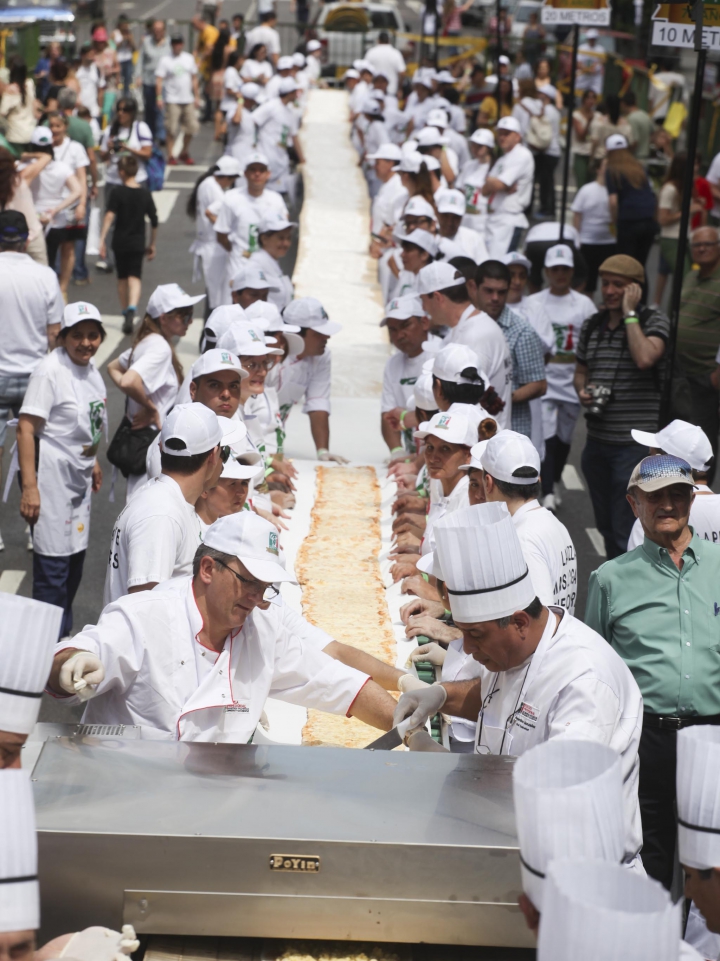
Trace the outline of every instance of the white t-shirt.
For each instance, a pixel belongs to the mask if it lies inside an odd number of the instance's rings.
[[[509,428],[511,420],[512,396],[512,358],[504,334],[496,322],[484,312],[478,313],[473,305],[469,305],[462,315],[457,325],[451,329],[445,344],[456,343],[465,344],[477,353],[481,370],[486,374],[490,385],[505,403],[504,409],[496,417],[500,429]]]
[[[200,183],[196,195],[196,245],[216,244],[215,225],[208,219],[206,211],[216,202],[222,203],[225,193],[217,180],[215,176],[209,176]]]
[[[482,195],[482,188],[486,180],[490,167],[489,162],[480,162],[476,160],[470,160],[462,167],[454,185],[458,189],[463,190],[466,198],[466,212],[463,219],[463,224],[477,231],[484,231],[488,205],[488,199]]]
[[[123,184],[118,171],[118,165],[122,152],[110,151],[111,142],[115,140],[121,141],[131,148],[137,150],[153,144],[153,135],[148,125],[143,121],[135,121],[130,128],[120,127],[116,135],[112,138],[110,126],[103,132],[101,140],[101,150],[110,152],[110,156],[106,164],[106,171],[105,178],[107,183],[116,184]],[[135,178],[138,183],[142,183],[147,180],[146,161],[135,154],[138,164],[138,170]]]
[[[405,195],[406,191],[402,184],[399,173],[394,173],[389,180],[381,185],[372,203],[371,224],[371,229],[373,233],[379,234],[384,226],[394,226],[395,221],[393,215],[394,206],[399,197]]]
[[[93,118],[97,118],[100,114],[100,109],[98,97],[100,90],[106,88],[106,82],[96,63],[92,63],[88,66],[79,66],[76,71],[76,77],[80,86],[80,91],[78,99],[79,103],[88,108]]]
[[[255,148],[256,129],[252,116],[252,112],[244,105],[242,109],[239,123],[235,123],[234,119],[237,112],[237,102],[235,102],[224,111],[227,127],[227,138],[225,153],[235,158],[243,166],[247,156]]]
[[[60,145],[54,147],[54,159],[69,166],[78,176],[82,176],[81,168],[89,167],[89,158],[86,149],[78,142],[72,140],[66,136]]]
[[[275,98],[259,106],[252,114],[257,130],[257,146],[270,160],[271,178],[268,185],[282,193],[288,190],[287,176],[290,164],[287,148],[292,145],[292,141],[298,129],[298,119],[291,109],[279,99]]]
[[[538,332],[550,321],[555,335],[555,348],[554,359],[546,365],[547,391],[543,398],[578,404],[577,394],[573,386],[573,379],[575,367],[574,356],[581,328],[585,320],[597,312],[597,306],[585,295],[573,290],[561,297],[551,294],[548,288],[527,298],[524,305],[526,318]]]
[[[596,245],[614,244],[617,240],[610,230],[611,222],[607,187],[595,181],[584,185],[577,193],[572,205],[572,211],[582,215],[579,236],[581,244]]]
[[[383,74],[388,80],[388,93],[395,94],[398,88],[399,75],[406,71],[406,65],[403,55],[399,50],[388,43],[374,45],[365,53],[364,58],[374,67],[376,72]]]
[[[478,265],[488,259],[488,253],[485,241],[484,236],[476,230],[470,227],[461,225],[452,240],[460,249],[462,255],[466,256],[473,260]]]
[[[153,333],[142,339],[134,349],[129,348],[119,356],[120,367],[126,372],[128,368],[137,372],[141,378],[147,395],[157,408],[162,422],[175,402],[180,386],[172,364],[172,351],[169,344],[162,335]],[[127,411],[130,421],[142,408],[132,398],[128,398]]]
[[[160,583],[172,577],[190,574],[195,553],[201,542],[200,526],[194,507],[186,502],[177,481],[162,473],[138,490],[117,518],[112,534],[103,598],[103,607],[129,592],[129,588],[155,582]]]
[[[529,229],[525,239],[525,245],[535,242],[555,240],[559,241],[560,233],[560,223],[553,221],[549,221],[539,223]],[[563,231],[564,242],[578,244],[579,242],[579,236],[572,224],[566,223]]]
[[[406,408],[410,397],[413,393],[415,382],[422,372],[422,368],[429,355],[422,350],[418,356],[411,358],[401,351],[396,351],[387,361],[384,369],[381,402],[381,411],[385,412],[399,407]]]
[[[658,208],[668,210],[672,213],[679,213],[681,210],[681,197],[676,187],[673,183],[669,182],[662,185],[658,198]],[[672,239],[678,239],[680,232],[680,221],[676,220],[672,224],[661,226],[660,233],[661,238]]]
[[[270,81],[273,76],[272,64],[268,61],[258,61],[251,59],[247,59],[240,70],[240,75],[243,80],[247,82],[257,82],[265,85]]]
[[[176,56],[164,56],[160,59],[154,75],[164,81],[164,99],[167,104],[189,104],[194,102],[192,78],[198,71],[197,65],[193,56],[189,52],[183,51]]]
[[[576,554],[572,539],[566,528],[551,512],[540,506],[537,499],[525,502],[511,517],[518,536],[537,596],[544,605],[560,607],[573,614],[577,595],[577,565]]]
[[[252,254],[259,250],[258,239],[258,228],[262,219],[272,213],[277,213],[287,218],[288,214],[286,205],[281,195],[275,190],[266,188],[259,197],[253,197],[242,187],[236,187],[226,192],[223,196],[214,229],[218,233],[227,234],[233,246],[234,268],[239,268],[239,258],[247,252]]]
[[[262,248],[251,254],[251,258],[256,265],[265,272],[266,276],[272,280],[277,289],[271,289],[268,296],[268,302],[273,303],[282,312],[294,297],[294,288],[291,278],[283,273],[280,263]]]
[[[701,487],[696,493],[690,512],[689,522],[697,536],[713,543],[720,543],[720,494],[715,494],[707,488]],[[627,551],[632,550],[643,543],[644,535],[640,520],[636,519],[632,529],[628,544]]]
[[[301,359],[289,355],[273,372],[277,371],[276,387],[279,401],[281,419],[285,421],[293,405],[305,397],[303,412],[308,413],[317,410],[330,412],[331,364],[330,352],[327,348],[322,355]]]
[[[262,44],[266,46],[268,55],[279,55],[281,51],[280,37],[277,30],[264,24],[260,24],[247,33],[245,39],[245,55],[248,56],[254,47],[258,44]]]
[[[511,150],[499,157],[491,169],[489,176],[500,180],[508,187],[516,186],[515,192],[509,193],[503,191],[489,197],[488,210],[491,215],[524,215],[524,211],[531,203],[535,166],[534,159],[530,150],[522,144],[516,144]]]
[[[53,159],[32,181],[30,187],[36,212],[40,215],[55,208],[71,192],[66,181],[75,173],[69,165]],[[49,224],[50,228],[62,228],[68,225],[69,220],[68,207],[56,214]]]
[[[48,351],[47,326],[61,323],[64,304],[56,273],[50,267],[38,264],[26,253],[0,252],[0,303],[2,307],[2,336],[0,340],[0,375],[10,376],[31,374]]]

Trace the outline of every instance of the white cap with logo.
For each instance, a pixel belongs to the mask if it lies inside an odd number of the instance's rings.
[[[205,294],[193,296],[189,295],[176,283],[158,285],[149,298],[146,310],[151,317],[156,318],[163,314],[193,306],[205,299]]]
[[[215,163],[216,170],[214,174],[222,176],[237,177],[241,175],[241,168],[237,159],[227,154],[220,156]]]
[[[269,167],[269,161],[266,155],[261,151],[255,150],[244,158],[243,169],[243,173],[250,165],[259,165]]]
[[[452,265],[443,261],[438,261],[425,266],[418,272],[418,294],[428,294],[465,284],[466,280],[463,274]]]
[[[438,213],[451,213],[462,217],[465,213],[467,204],[465,195],[462,191],[454,189],[440,190],[436,196],[436,201]]]
[[[494,148],[496,144],[494,133],[486,128],[477,128],[469,138],[470,142],[475,144]]]
[[[572,248],[565,244],[556,244],[548,249],[545,254],[544,267],[549,268],[560,266],[574,267],[574,257]]]
[[[438,130],[435,126],[426,126],[419,131],[415,138],[419,146],[426,147],[441,146],[448,143],[447,138],[442,134]]]
[[[0,593],[0,622],[3,628],[0,632],[0,730],[20,734],[30,734],[34,727],[40,710],[42,694],[50,674],[55,646],[59,638],[63,615],[63,608],[40,601],[8,593]]]
[[[31,136],[31,144],[38,146],[46,146],[52,143],[52,133],[48,127],[42,126],[36,126]]]
[[[325,336],[332,336],[342,331],[342,325],[330,320],[327,313],[319,300],[313,297],[302,297],[291,301],[285,308],[283,312],[283,318],[288,323],[303,328],[309,328]]]
[[[712,446],[706,435],[700,427],[681,420],[676,419],[654,434],[649,432],[633,429],[630,434],[638,444],[659,450],[685,460],[695,471],[704,471],[709,469],[709,464],[713,456]]]
[[[85,320],[94,320],[102,326],[102,318],[97,307],[87,302],[80,301],[65,306],[62,317],[61,324],[61,330],[69,328]]]
[[[229,305],[222,305],[214,309],[209,316],[205,324],[205,335],[208,342],[216,342],[222,335],[228,329],[235,324],[245,320],[245,312],[241,306],[237,304],[231,304]]]
[[[235,371],[243,379],[249,377],[248,372],[242,368],[236,355],[228,350],[213,347],[200,356],[193,364],[191,370],[191,379],[196,381],[199,377],[226,370]]]
[[[435,354],[431,373],[439,380],[456,384],[477,384],[483,387],[483,380],[478,369],[478,355],[470,348],[461,344],[451,344],[442,348]]]
[[[418,295],[414,293],[409,293],[393,299],[386,305],[383,318],[379,324],[386,327],[388,320],[406,320],[412,317],[425,317],[425,313]]]
[[[371,161],[378,160],[400,161],[402,156],[402,151],[398,145],[390,143],[381,144],[374,154],[367,155],[366,159]]]
[[[522,133],[519,121],[514,117],[502,117],[496,125],[496,131],[504,131],[513,132],[518,134]]]
[[[439,519],[433,527],[439,561],[449,593],[451,611],[456,622],[473,623],[499,619],[527,608],[535,598],[535,592],[518,537],[505,503],[494,502],[459,509]]]
[[[507,266],[520,265],[524,267],[529,272],[532,268],[532,263],[525,255],[518,251],[512,251],[503,255],[498,259]]]
[[[281,79],[278,89],[278,95],[281,97],[295,92],[300,89],[299,85],[293,77],[285,77]]]
[[[682,865],[702,870],[720,867],[720,728],[712,725],[697,725],[677,732],[677,769],[676,776],[679,860]]]
[[[36,931],[40,925],[40,904],[37,859],[37,837],[33,794],[29,771],[7,768],[0,771],[0,932]]]
[[[489,439],[482,460],[483,469],[495,479],[513,484],[530,485],[537,483],[540,477],[540,457],[529,437],[511,430],[504,430]],[[516,472],[524,468],[529,468],[534,472],[534,476],[519,476]]]
[[[262,328],[247,322],[232,325],[218,340],[218,347],[230,351],[238,356],[255,356],[280,355],[284,352],[276,346],[274,338],[266,337]]]
[[[294,575],[283,567],[279,559],[279,536],[276,527],[252,511],[242,511],[223,517],[214,522],[205,533],[203,543],[207,546],[237,558],[254,578],[266,584],[285,582],[295,583]]]
[[[245,289],[262,290],[275,290],[279,289],[277,284],[273,281],[257,263],[251,260],[247,260],[246,262],[241,264],[239,268],[233,277],[230,286],[232,291],[240,291]]]
[[[297,223],[289,221],[286,216],[278,211],[270,211],[263,216],[259,225],[258,230],[259,234],[270,232],[278,232],[288,228],[297,226]]]
[[[418,377],[413,387],[412,402],[408,400],[408,409],[417,408],[424,411],[432,411],[437,409],[437,403],[434,397],[432,386],[432,373],[424,371]]]
[[[292,69],[294,65],[292,56],[285,55],[280,57],[277,62],[276,68],[278,72],[283,71],[288,71]]]
[[[401,244],[412,244],[426,251],[433,258],[437,255],[438,247],[438,243],[435,236],[426,230],[416,228],[406,234],[398,235]]]
[[[450,444],[463,445],[471,448],[478,440],[477,427],[473,420],[461,413],[439,412],[428,421],[421,423],[414,433],[415,439],[424,439],[429,436],[435,436]]]
[[[427,126],[439,127],[443,129],[447,128],[449,122],[446,110],[439,108],[435,108],[430,111],[427,118]]]
[[[607,746],[596,742],[562,737],[550,739],[527,750],[513,767],[513,790],[516,826],[519,842],[523,889],[539,912],[544,910],[545,875],[549,864],[556,858],[567,857],[599,858],[618,864],[623,860],[625,835],[622,762],[619,754]],[[535,709],[522,704],[518,707],[521,720],[523,711],[531,712]]]
[[[175,406],[166,418],[160,433],[160,442],[161,450],[170,455],[180,457],[188,457],[208,452],[220,444],[222,437],[222,430],[217,416],[211,409],[200,403],[190,403]],[[167,446],[171,440],[180,442],[183,446],[179,449],[173,446]]]
[[[302,352],[305,346],[303,338],[299,336],[300,327],[285,323],[284,319],[276,305],[268,302],[257,301],[247,308],[246,313],[247,319],[261,326],[266,333],[282,333],[287,342],[290,356],[294,356]]]
[[[432,205],[424,198],[419,195],[415,195],[408,200],[403,210],[402,215],[403,220],[407,216],[424,217],[436,221],[436,212]]]

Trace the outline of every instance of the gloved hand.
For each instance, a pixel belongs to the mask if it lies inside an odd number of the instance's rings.
[[[429,753],[435,752],[450,753],[447,749],[434,740],[428,732],[424,730],[417,730],[408,735],[406,739],[406,744],[410,751],[428,752]]]
[[[61,668],[59,678],[60,686],[69,693],[77,695],[81,700],[86,700],[94,696],[96,687],[102,682],[105,676],[105,670],[100,660],[93,654],[83,651],[79,651],[67,660]]]
[[[443,664],[448,652],[437,643],[431,642],[431,643],[419,646],[409,656],[406,666],[410,667],[415,661],[425,661],[439,667]]]
[[[110,929],[98,926],[93,926],[75,933],[65,946],[60,957],[75,961],[123,961],[139,948],[139,941],[132,925],[124,925],[121,933]]]
[[[398,679],[397,688],[403,694],[408,693],[412,691],[421,689],[429,686],[427,683],[421,680],[416,676],[410,673],[405,673]]]
[[[259,725],[262,727],[265,732],[269,732],[270,723],[265,710],[263,710],[260,717],[259,721]]]
[[[403,719],[410,718],[410,731],[424,727],[427,721],[441,710],[447,698],[447,690],[441,685],[436,683],[432,685],[426,685],[421,689],[417,689],[408,693],[403,693],[399,700],[393,716],[393,725],[397,726]]]
[[[320,461],[328,462],[332,461],[342,465],[349,463],[348,459],[336,454],[331,453],[329,450],[320,448],[317,451],[317,459]]]

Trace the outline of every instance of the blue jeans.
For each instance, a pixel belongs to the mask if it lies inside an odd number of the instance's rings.
[[[4,447],[7,424],[11,414],[17,416],[21,407],[31,374],[9,375],[0,375],[0,449]]]
[[[87,266],[85,262],[86,239],[75,241],[75,263],[72,275],[72,280],[83,280],[87,279],[89,274]]]
[[[594,511],[596,526],[604,539],[608,560],[626,552],[628,541],[635,519],[632,509],[626,499],[627,485],[634,468],[649,451],[634,442],[628,445],[619,445],[604,443],[588,437],[582,454],[581,465],[587,484]]]
[[[122,91],[124,96],[131,96],[131,91],[134,67],[132,59],[123,61],[120,63],[121,75],[121,83]]]
[[[55,605],[64,609],[64,614],[58,639],[69,635],[73,623],[72,604],[80,584],[86,551],[84,550],[68,556],[48,556],[33,552],[33,581],[32,598]]]

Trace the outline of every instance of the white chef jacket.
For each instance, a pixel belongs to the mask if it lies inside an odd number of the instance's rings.
[[[690,512],[689,522],[696,536],[714,543],[720,543],[720,494],[715,494],[708,488],[700,488],[696,493]],[[636,519],[632,529],[627,548],[628,552],[642,544],[645,538],[640,520]]]
[[[278,289],[271,289],[268,296],[268,302],[273,303],[282,312],[294,297],[294,286],[291,279],[283,273],[280,262],[273,257],[264,249],[258,249],[251,256],[252,261],[265,272],[266,276],[272,279]]]
[[[61,322],[64,304],[57,276],[52,268],[36,263],[28,254],[11,251],[0,252],[0,297],[3,319],[0,341],[0,376],[16,376],[29,375],[48,352],[47,327]]]
[[[471,303],[461,316],[457,325],[452,328],[444,344],[457,343],[470,347],[478,356],[480,367],[488,377],[489,383],[505,403],[505,407],[496,417],[500,430],[509,428],[511,420],[512,394],[512,358],[504,334],[496,322],[484,312],[478,312]]]
[[[524,503],[511,517],[516,530],[537,596],[544,605],[561,607],[573,615],[577,593],[577,564],[575,548],[571,537],[565,526],[549,511],[540,505],[536,498]]]
[[[473,679],[481,676],[482,666],[471,655],[464,652],[463,639],[459,638],[449,643],[441,672],[441,682],[453,682]],[[451,716],[451,736],[458,741],[467,742],[474,742],[476,733],[477,723],[460,717]]]
[[[76,648],[94,653],[102,661],[106,674],[96,696],[87,705],[84,716],[85,723],[140,725],[143,738],[151,739],[247,743],[253,735],[268,696],[344,716],[369,678],[305,644],[283,624],[282,609],[272,604],[267,612],[255,608],[239,631],[230,633],[220,654],[204,647],[197,638],[204,624],[194,598],[192,577],[187,576],[168,582],[151,591],[125,596],[104,609],[97,626],[90,625],[57,650]]]
[[[162,474],[143,485],[128,502],[116,520],[112,534],[103,598],[104,606],[128,593],[129,588],[149,583],[159,583],[172,577],[190,573],[194,556],[201,541],[200,528],[194,506],[187,503],[178,484],[168,475]]]
[[[277,372],[276,388],[278,393],[281,419],[285,422],[293,405],[304,397],[303,414],[318,410],[330,412],[331,364],[331,353],[327,348],[322,355],[300,359],[296,356],[289,356],[273,370]]]
[[[555,737],[592,740],[608,745],[621,756],[626,824],[625,856],[629,862],[642,845],[642,833],[638,800],[638,747],[642,725],[643,703],[639,688],[625,663],[601,636],[560,608],[551,607],[547,625],[535,653],[520,666],[509,671],[494,674],[481,666],[482,691],[485,707],[478,720],[476,752],[519,756],[537,744]],[[561,618],[556,631],[554,613]]]

